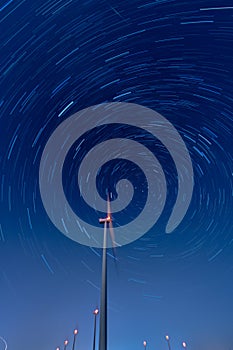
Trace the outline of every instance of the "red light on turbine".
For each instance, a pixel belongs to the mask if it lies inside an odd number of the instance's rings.
[[[93,314],[98,315],[99,311],[97,307],[93,312]]]

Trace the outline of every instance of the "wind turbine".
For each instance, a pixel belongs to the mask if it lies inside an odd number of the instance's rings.
[[[113,250],[115,247],[114,233],[113,231],[111,211],[109,195],[108,194],[107,203],[107,217],[105,218],[100,218],[99,221],[102,224],[104,224],[103,250],[102,257],[102,278],[101,291],[100,314],[100,318],[99,339],[99,350],[107,350],[107,228],[109,228],[112,244]]]
[[[171,338],[167,335],[166,334],[165,338],[167,342],[168,346],[168,349],[171,350],[170,339]]]
[[[94,327],[93,342],[93,350],[95,350],[96,346],[95,347],[96,341],[96,318],[99,312],[98,308],[97,308],[93,311],[94,319]]]
[[[73,333],[74,335],[73,341],[72,350],[76,349],[75,348],[76,337],[78,333],[78,331],[76,328]]]

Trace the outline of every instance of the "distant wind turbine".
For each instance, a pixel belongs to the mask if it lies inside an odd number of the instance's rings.
[[[93,341],[93,350],[95,350],[96,338],[96,318],[99,312],[98,308],[97,308],[93,311],[94,319],[94,326]]]
[[[167,342],[168,346],[168,349],[171,350],[170,339],[171,338],[167,335],[166,334],[165,338]]]

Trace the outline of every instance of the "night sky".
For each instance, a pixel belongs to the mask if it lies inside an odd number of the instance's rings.
[[[185,143],[192,162],[194,186],[190,205],[181,223],[170,233],[165,232],[178,192],[178,173],[172,156],[163,143],[148,131],[133,125],[111,122],[111,112],[104,125],[96,126],[76,139],[67,154],[62,171],[62,184],[67,201],[77,216],[97,229],[102,228],[97,221],[105,212],[96,210],[85,202],[78,184],[78,173],[85,155],[95,146],[107,140],[117,138],[132,140],[147,148],[158,160],[164,172],[167,186],[166,202],[158,220],[143,236],[129,244],[116,249],[116,262],[112,254],[112,249],[108,249],[108,338],[109,350],[143,350],[143,341],[147,340],[149,349],[167,350],[165,335],[170,334],[172,350],[182,349],[182,342],[186,341],[189,350],[233,350],[233,217],[232,212],[233,178],[233,137],[233,0],[157,0],[153,1],[131,0],[58,0],[0,0],[0,108],[0,350],[5,349],[3,337],[11,350],[50,350],[62,345],[66,337],[71,342],[73,329],[78,327],[77,349],[87,350],[92,348],[93,322],[93,310],[99,306],[102,249],[83,245],[67,237],[52,223],[43,205],[39,184],[40,161],[47,142],[52,134],[67,118],[84,109],[99,104],[114,102],[125,102],[149,108],[160,114],[173,125]],[[132,200],[123,211],[113,214],[113,226],[118,229],[134,220],[146,206],[149,189],[144,170],[130,160],[124,159],[111,159],[100,168],[96,178],[96,187],[103,201],[110,192],[112,204],[117,197],[117,185],[122,178],[130,181],[134,192]],[[87,175],[82,184],[91,193]],[[86,121],[85,114],[79,123]],[[77,224],[77,236],[81,230]]]

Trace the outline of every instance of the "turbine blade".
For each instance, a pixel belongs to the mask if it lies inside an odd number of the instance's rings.
[[[112,244],[112,251],[114,258],[114,262],[117,273],[118,273],[117,264],[116,250],[116,246],[114,230],[112,223],[112,214],[111,212],[110,197],[108,193],[107,204],[107,215],[109,219],[108,225],[110,234],[110,236]]]
[[[114,231],[112,223],[112,221],[110,221],[109,224],[109,230],[112,243],[112,252],[114,259],[114,263],[117,275],[118,277],[119,275],[119,274],[117,262],[116,249],[115,238]]]
[[[111,208],[110,201],[110,197],[108,193],[107,202],[107,217],[109,218],[108,222],[109,226],[110,235],[112,243],[112,246],[114,249],[115,245],[115,238],[112,222]]]
[[[108,192],[107,201],[107,215],[110,216],[111,219],[111,212],[110,197]]]
[[[114,229],[112,223],[112,221],[110,221],[109,224],[109,230],[112,243],[112,247],[114,251],[116,249],[116,245],[115,238]]]

